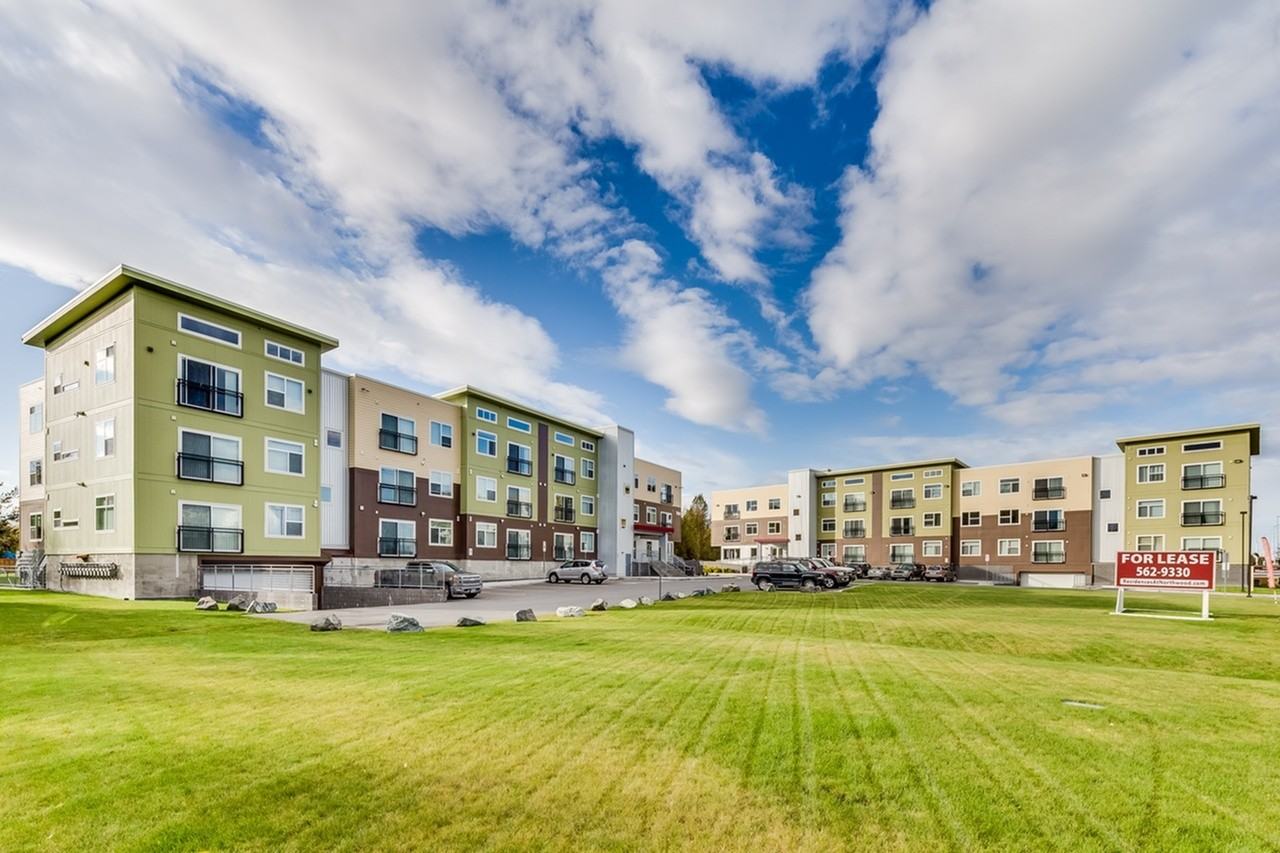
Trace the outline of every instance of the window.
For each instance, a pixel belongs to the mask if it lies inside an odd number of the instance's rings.
[[[1182,540],[1182,550],[1222,550],[1222,537],[1184,537]]]
[[[342,432],[334,429],[328,429],[326,432],[326,446],[332,448],[341,449],[343,438]]]
[[[43,431],[43,403],[38,403],[29,407],[28,412],[28,430],[30,434],[35,434]]]
[[[267,372],[266,377],[266,406],[296,413],[304,413],[304,383],[299,380]]]
[[[895,536],[910,536],[914,535],[914,520],[910,517],[894,517],[890,519],[890,535]]]
[[[767,505],[769,510],[781,510],[781,498],[769,498]]]
[[[836,522],[834,518],[825,518],[821,520],[821,531],[825,533],[834,533],[836,529]]]
[[[979,526],[981,522],[980,516],[980,512],[976,511],[966,511],[961,513],[961,525],[970,527],[975,526]]]
[[[95,458],[105,458],[114,456],[116,443],[115,434],[115,418],[109,418],[95,423]]]
[[[1196,489],[1219,488],[1225,485],[1225,480],[1222,462],[1207,462],[1209,463],[1188,464],[1183,466],[1182,473],[1182,489]]]
[[[998,524],[1003,525],[1016,525],[1020,523],[1020,511],[1017,509],[1005,509],[999,511],[998,520]]]
[[[553,533],[553,559],[557,561],[565,561],[574,559],[574,536],[570,533]]]
[[[1099,491],[1099,500],[1106,500],[1112,497],[1112,489],[1103,489]]]
[[[554,440],[558,443],[566,445],[571,447],[575,446],[575,441],[572,436],[562,432],[554,432]]]
[[[1165,446],[1150,446],[1136,449],[1136,456],[1141,457],[1164,455],[1166,450]]]
[[[865,550],[866,546],[861,544],[845,544],[842,550],[843,562],[848,563],[865,562]]]
[[[506,471],[524,476],[531,476],[533,464],[530,446],[511,442],[507,443]]]
[[[1064,543],[1060,540],[1055,541],[1036,541],[1032,543],[1032,563],[1065,563],[1065,550]]]
[[[835,486],[835,480],[831,479],[821,481],[820,487],[825,489],[827,488],[831,488]]]
[[[268,504],[266,506],[266,529],[265,534],[267,538],[300,538],[304,536],[304,507],[297,505]]]
[[[1137,501],[1137,518],[1163,518],[1165,515],[1165,503],[1164,499],[1151,499]]]
[[[645,508],[646,514],[646,523],[653,525],[657,523],[658,517],[657,508],[650,506]]]
[[[40,541],[43,537],[43,517],[42,513],[31,513],[28,519],[28,524],[29,538],[34,541]]]
[[[414,471],[389,467],[382,467],[379,472],[378,491],[377,499],[378,503],[412,506],[416,505],[416,480]]]
[[[895,544],[890,546],[890,562],[895,563],[907,563],[914,562],[914,548],[913,544]]]
[[[596,549],[595,542],[595,533],[591,531],[582,531],[580,534],[580,550],[584,553],[594,553]]]
[[[923,486],[923,499],[930,500],[941,499],[943,496],[943,485],[938,483],[933,484],[927,484]]]
[[[239,348],[241,343],[240,333],[236,330],[188,315],[178,313],[178,329],[190,334]]]
[[[960,544],[960,555],[970,557],[981,556],[981,540],[962,540]]]
[[[747,522],[744,526],[744,531],[745,535],[749,536],[758,535],[758,524],[754,522]]]
[[[31,459],[28,464],[28,479],[31,486],[39,485],[43,482],[42,459]]]
[[[431,519],[429,522],[429,544],[436,546],[451,546],[453,543],[453,522],[448,520],[443,520]]]
[[[674,488],[672,485],[664,483],[660,489],[659,498],[663,503],[672,503],[674,499]]]
[[[497,438],[496,434],[485,431],[477,431],[476,436],[476,452],[479,455],[497,458]]]
[[[864,521],[858,520],[846,520],[843,525],[842,534],[842,538],[864,538],[866,534]]]
[[[267,356],[295,364],[301,366],[305,364],[305,355],[301,350],[268,340],[265,343],[265,352]]]
[[[1153,464],[1146,464],[1137,466],[1137,483],[1162,483],[1165,479],[1165,466],[1162,462]]]
[[[507,427],[514,430],[524,433],[531,434],[531,423],[514,417],[508,416],[507,421]]]
[[[434,419],[431,423],[431,443],[436,447],[453,447],[453,424],[443,424]]]
[[[726,504],[723,511],[723,519],[735,519],[739,517],[739,508],[738,504]]]
[[[266,472],[299,476],[304,476],[304,444],[273,438],[266,438]]]
[[[224,436],[183,429],[179,434],[178,478],[234,485],[243,484],[243,467],[240,438]]]
[[[843,512],[862,512],[866,510],[865,492],[850,492],[843,495]]]
[[[116,352],[115,345],[111,344],[104,348],[97,351],[95,355],[95,385],[111,384],[115,379]]]
[[[61,440],[51,442],[52,458],[53,462],[76,460],[79,456],[78,449],[71,449],[63,450],[63,444]]]
[[[1021,539],[1012,538],[1010,539],[999,539],[997,543],[997,552],[998,556],[1006,557],[1011,556],[1020,556],[1021,552]]]
[[[1182,450],[1184,453],[1195,452],[1199,452],[1222,449],[1223,444],[1221,440],[1214,440],[1210,441],[1204,441],[1182,444]]]
[[[890,480],[895,481],[902,481],[914,479],[914,472],[898,472],[890,475]]]
[[[914,489],[907,488],[905,489],[892,489],[890,495],[890,504],[891,508],[911,508],[915,506]]]
[[[497,423],[498,417],[497,413],[489,409],[481,407],[476,407],[475,414],[477,419],[491,423]]]
[[[490,477],[476,476],[476,500],[486,502],[497,502],[497,479]]]
[[[77,390],[79,386],[78,380],[64,381],[63,376],[60,372],[53,385],[52,393],[56,396],[68,392]]]
[[[961,497],[973,497],[981,495],[981,481],[962,481],[961,486]]]
[[[1136,537],[1136,549],[1139,551],[1160,551],[1164,550],[1165,537],[1161,534],[1154,534],[1152,535],[1140,535]]]
[[[1037,532],[1060,531],[1066,528],[1065,512],[1061,510],[1038,510],[1033,513],[1032,530]]]
[[[1041,500],[1046,499],[1060,499],[1065,497],[1064,481],[1062,477],[1052,477],[1036,478],[1033,482],[1033,499]]]
[[[112,532],[115,528],[115,494],[109,494],[95,497],[95,532]]]
[[[930,469],[924,471],[922,475],[923,479],[933,479],[942,478],[944,475],[944,469],[938,468]]]
[[[452,473],[448,471],[431,470],[429,476],[429,495],[439,497],[452,497],[453,493],[453,488]]]
[[[585,479],[595,479],[595,464],[593,460],[587,458],[583,458],[580,460],[581,474]]]
[[[381,413],[380,418],[379,441],[379,448],[412,455],[417,454],[418,442],[416,435],[416,424],[414,420],[386,413]]]
[[[235,369],[185,356],[180,356],[177,404],[238,417],[243,416],[243,397],[240,372]]]
[[[242,553],[244,535],[240,506],[202,503],[191,503],[179,502],[178,550],[186,552]]]
[[[824,492],[821,496],[821,503],[822,507],[834,507],[836,502],[836,494],[833,490],[832,492]]]
[[[1020,492],[1020,478],[1001,478],[999,481],[999,492],[1002,494],[1015,494]]]
[[[639,518],[640,508],[638,504],[633,503],[633,522],[639,522]]]
[[[940,528],[942,525],[942,512],[925,512],[922,518],[922,527],[929,528]]]
[[[766,530],[769,535],[777,535],[781,534],[781,521],[771,521],[767,523]]]
[[[530,560],[532,555],[531,542],[531,531],[507,529],[506,534],[506,556],[508,560]]]
[[[722,550],[722,557],[727,560],[735,560],[740,558],[740,549],[736,548],[726,548]]]
[[[54,509],[52,515],[52,523],[54,529],[74,529],[78,528],[78,519],[70,518],[64,518],[62,510]]]
[[[584,516],[595,516],[595,497],[587,495],[583,495],[580,499],[581,511]]]
[[[745,503],[745,512],[756,512],[758,508],[758,501],[754,500],[747,500]]]
[[[576,481],[575,464],[572,458],[555,454],[554,457],[553,478],[556,483],[570,485],[574,485]]]
[[[1106,526],[1106,532],[1110,533],[1114,533],[1119,532],[1119,523],[1115,522],[1108,522]]]
[[[475,544],[477,548],[497,548],[498,526],[496,523],[484,522],[477,522]]]
[[[1185,501],[1182,505],[1182,524],[1185,526],[1216,525],[1224,523],[1225,515],[1222,511],[1222,502],[1218,500],[1201,500],[1199,501]]]
[[[727,526],[724,528],[723,537],[725,542],[736,542],[740,541],[740,528],[735,525],[733,526]]]
[[[580,446],[583,451],[588,452],[594,452],[596,448],[595,447],[595,443],[584,439],[580,442]]]
[[[646,491],[651,493],[657,491],[657,483],[656,478],[652,476],[648,476],[646,479]]]
[[[411,557],[416,556],[416,522],[385,519],[380,519],[379,530],[378,550],[379,556],[390,557]]]
[[[330,485],[322,484],[320,488],[320,499],[322,503],[332,503],[332,486]]]
[[[532,518],[531,490],[527,487],[507,486],[507,503],[506,514],[511,517],[526,518]]]
[[[922,556],[927,557],[941,557],[943,553],[943,544],[941,540],[926,540],[922,542]]]
[[[854,478],[848,478],[843,481],[843,484],[847,486],[860,485],[865,485],[865,477],[856,477]]]

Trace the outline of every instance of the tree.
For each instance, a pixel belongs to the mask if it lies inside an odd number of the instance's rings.
[[[714,559],[714,552],[712,547],[708,505],[702,494],[698,494],[693,499],[688,510],[681,517],[681,541],[678,546],[682,557],[687,559],[708,560]]]
[[[0,554],[15,554],[19,548],[20,540],[20,516],[18,499],[16,487],[7,487],[0,482]]]

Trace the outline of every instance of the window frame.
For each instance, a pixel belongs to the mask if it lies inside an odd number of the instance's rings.
[[[114,383],[116,379],[116,343],[113,342],[95,351],[94,366],[94,386],[100,386]],[[104,361],[109,369],[109,377],[105,379],[100,378]]]
[[[430,446],[436,446],[445,449],[452,449],[454,441],[453,424],[429,418],[429,431],[428,442]],[[415,438],[416,436],[416,422],[415,424]]]
[[[998,479],[998,494],[1020,494],[1021,477],[1006,477]],[[1012,486],[1012,488],[1005,488],[1008,486]]]
[[[239,330],[180,311],[177,314],[176,328],[179,332],[234,348],[239,350],[243,348],[243,333]],[[183,319],[203,324],[236,335],[235,343],[201,332],[183,327]]]
[[[1197,453],[1215,451],[1220,451],[1224,449],[1224,443],[1222,439],[1212,439],[1199,441],[1182,443],[1181,448],[1182,453]]]
[[[972,511],[962,511],[960,515],[960,527],[981,527],[981,512],[974,510]],[[976,517],[976,521],[971,523],[965,520],[970,516]]]
[[[1165,462],[1159,462],[1157,463],[1143,463],[1135,466],[1135,483],[1139,485],[1160,484],[1167,482],[1167,466]],[[1159,469],[1159,479],[1151,479],[1152,469]]]
[[[939,529],[942,528],[942,513],[939,511],[929,511],[922,514],[921,528]],[[930,517],[936,517],[936,523],[930,524]]]
[[[264,356],[275,359],[283,362],[301,367],[306,367],[306,354],[304,350],[269,339],[264,339]],[[299,355],[299,359],[287,358],[278,353],[282,350]],[[277,348],[277,353],[272,353],[270,350],[273,346]]]
[[[428,518],[428,547],[453,547],[454,543],[454,521],[449,519]],[[437,541],[437,532],[441,532],[447,530],[447,537],[448,541]]]
[[[961,481],[960,497],[980,497],[982,493],[982,480]]]
[[[307,390],[306,381],[268,370],[264,370],[264,404],[267,408],[302,415],[306,415],[306,396]],[[275,405],[270,402],[270,396],[272,392],[270,385],[273,378],[282,380],[285,384],[284,397],[284,405]],[[292,408],[288,406],[288,388],[290,382],[295,383],[300,387],[299,398],[300,408]]]
[[[1017,508],[1007,508],[998,510],[997,517],[997,526],[1018,526],[1021,522],[1021,510]],[[1006,513],[1013,513],[1012,520],[1005,521]]]
[[[115,427],[116,419],[114,415],[94,422],[94,439],[95,459],[113,458],[116,454],[116,444],[117,440]],[[107,430],[103,428],[109,428],[109,435],[104,434]]]
[[[486,549],[498,549],[498,539],[499,525],[495,522],[476,521],[475,528],[474,547]],[[481,532],[492,533],[492,544],[484,544],[481,540]]]
[[[938,500],[944,497],[943,483],[929,483],[923,485],[922,500]]]
[[[113,492],[100,495],[95,495],[94,504],[94,530],[96,534],[116,532],[116,512],[117,508],[116,499],[116,494]],[[99,527],[99,513],[107,509],[110,513],[111,526],[107,527]],[[110,498],[110,506],[99,505],[99,502]]]
[[[478,502],[491,503],[498,504],[498,478],[481,474],[475,475],[475,499]],[[481,488],[481,481],[488,481],[493,483],[493,498],[491,499],[481,496],[489,492]]]
[[[288,504],[280,502],[264,502],[264,525],[263,532],[264,538],[273,539],[289,539],[294,540],[306,538],[306,506],[298,504]],[[273,507],[287,511],[281,515],[281,532],[273,535],[270,531]],[[288,516],[288,510],[298,510],[300,515],[299,527],[300,531],[297,535],[287,533],[288,527],[291,522]]]
[[[264,436],[264,473],[296,477],[306,477],[306,446],[301,442],[270,436]],[[271,446],[272,442],[296,447],[300,458],[300,471],[295,473],[287,470],[283,471],[270,468],[270,462],[272,450]]]
[[[960,550],[959,555],[962,557],[978,557],[982,556],[982,540],[978,539],[960,540]],[[970,552],[971,547],[973,549],[971,554]]]
[[[477,430],[475,436],[475,443],[474,447],[476,455],[488,458],[497,458],[499,445],[497,434],[486,430]],[[486,452],[480,448],[482,440],[487,440],[492,446],[492,452]]]
[[[571,434],[558,431],[553,431],[553,440],[557,443],[570,447],[577,448],[577,442]]]
[[[1134,508],[1135,518],[1140,519],[1148,519],[1161,520],[1167,517],[1166,498],[1162,498],[1140,499],[1136,500]],[[1159,508],[1159,515],[1154,515],[1150,514],[1150,508],[1157,505]],[[1143,514],[1144,505],[1148,510],[1147,514]]]
[[[454,494],[454,484],[452,471],[448,471],[435,469],[430,469],[428,479],[428,496],[435,497],[452,498]],[[436,475],[442,475],[448,478],[448,491],[435,491],[438,484]]]
[[[530,435],[532,434],[532,423],[523,419],[508,415],[506,419],[506,427],[517,432]]]

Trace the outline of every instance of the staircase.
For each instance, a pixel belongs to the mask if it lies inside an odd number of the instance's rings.
[[[44,584],[45,568],[45,558],[42,550],[23,552],[17,558],[15,567],[16,571],[15,586],[27,589],[42,588]]]

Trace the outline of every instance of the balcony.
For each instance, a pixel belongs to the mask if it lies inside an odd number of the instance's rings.
[[[1181,481],[1183,490],[1193,490],[1215,488],[1220,488],[1225,486],[1225,476],[1221,474],[1214,475],[1184,476]]]
[[[243,553],[244,529],[221,528],[183,525],[177,528],[177,549],[182,552],[219,553]]]
[[[725,520],[736,520],[740,518],[740,512],[736,510],[725,510],[722,517]]]
[[[574,553],[572,548],[556,547],[553,550],[553,559],[556,561],[561,562],[574,559]]]
[[[1032,495],[1034,500],[1050,500],[1063,499],[1065,496],[1065,488],[1062,486],[1034,486]]]
[[[660,492],[660,501],[665,504],[672,504],[674,499],[673,490],[670,486],[664,486]]]
[[[741,540],[738,534],[731,535],[727,534],[723,538],[724,543],[732,544],[739,543]]]
[[[843,512],[847,513],[860,512],[866,511],[867,506],[865,501],[845,501],[843,504]]]
[[[506,558],[509,560],[522,560],[526,561],[531,559],[531,553],[532,549],[530,544],[516,544],[508,543],[506,550]]]
[[[910,523],[901,523],[891,522],[890,536],[910,536],[914,535],[914,526]]]
[[[508,473],[518,474],[524,476],[530,476],[532,472],[532,460],[525,458],[508,456],[506,462],[506,469]]]
[[[416,557],[416,540],[410,539],[387,537],[380,537],[378,541],[378,555],[385,557]]]
[[[1182,526],[1215,526],[1225,524],[1225,512],[1199,512],[1197,513],[1182,513],[1181,518]]]
[[[177,379],[177,404],[206,411],[225,414],[235,417],[243,417],[243,396],[241,392],[218,387],[211,384],[182,379]]]
[[[571,506],[556,505],[554,509],[554,521],[561,522],[572,523],[575,518],[575,509]]]
[[[532,518],[532,504],[528,502],[514,501],[508,500],[506,513],[508,517],[523,518]]]
[[[177,455],[177,476],[182,479],[234,485],[243,485],[243,464],[241,460],[194,454],[181,453]]]
[[[858,525],[860,526],[844,526],[842,533],[842,538],[865,538],[866,534],[865,526]]]
[[[557,467],[554,470],[554,481],[559,484],[572,485],[576,484],[576,475],[573,469]]]
[[[377,499],[379,503],[412,506],[416,505],[416,487],[410,486],[401,486],[385,483],[379,483],[378,495]]]
[[[890,505],[892,509],[907,509],[916,507],[916,500],[912,497],[898,497],[896,498],[891,498],[891,503]]]
[[[416,455],[418,446],[418,440],[416,436],[385,429],[379,429],[379,448],[396,452],[412,455]]]
[[[1062,531],[1066,529],[1065,519],[1042,519],[1038,520],[1033,520],[1032,529],[1035,532],[1047,532]]]

